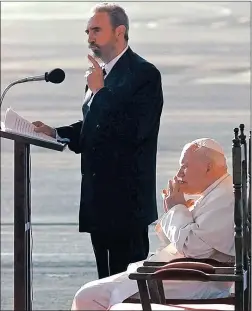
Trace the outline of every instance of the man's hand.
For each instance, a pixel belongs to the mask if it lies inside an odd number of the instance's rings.
[[[56,130],[53,128],[45,124],[40,121],[36,121],[31,123],[34,125],[35,125],[34,131],[39,133],[43,133],[54,138],[56,138]]]
[[[93,64],[93,68],[91,68],[91,72],[88,74],[87,79],[87,83],[89,88],[93,93],[94,94],[104,87],[104,78],[102,69],[96,60],[90,55],[88,55],[88,58],[91,62]]]
[[[166,213],[169,209],[178,204],[182,204],[189,208],[195,202],[192,200],[185,201],[184,194],[180,187],[181,183],[177,178],[175,175],[174,180],[175,181],[169,180],[168,186],[168,190],[163,190],[163,196],[164,202],[163,206]]]

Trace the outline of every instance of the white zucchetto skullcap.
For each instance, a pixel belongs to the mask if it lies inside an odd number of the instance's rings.
[[[206,138],[199,138],[201,139],[197,139],[191,142],[190,145],[198,144],[196,145],[200,146],[205,147],[216,151],[224,155],[224,151],[220,144],[216,141],[214,139]]]

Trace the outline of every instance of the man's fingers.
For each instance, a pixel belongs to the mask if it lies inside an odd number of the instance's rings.
[[[35,127],[34,130],[36,132],[44,132],[45,130],[45,126],[41,126],[39,127]]]
[[[180,185],[178,180],[176,176],[174,178],[174,183],[173,181],[174,187],[173,186],[174,190],[175,191],[179,191],[180,189]]]
[[[161,194],[163,199],[168,195],[168,193],[167,189],[163,189]]]
[[[46,132],[46,130],[47,126],[42,123],[42,125],[39,125],[34,128],[34,131],[37,132],[43,132],[41,133]]]
[[[172,180],[169,180],[168,186],[169,192],[170,196],[173,191],[173,185]]]
[[[43,122],[39,121],[35,121],[31,123],[37,127],[43,126],[44,125]]]
[[[166,213],[168,210],[166,199],[165,197],[163,200],[163,208]]]
[[[167,208],[166,199],[168,195],[168,190],[167,189],[163,189],[162,192],[163,204],[163,208],[165,212],[167,212]]]
[[[101,70],[101,68],[99,64],[92,56],[88,54],[88,58],[91,62],[96,70],[99,70],[97,69]]]
[[[34,131],[37,132],[44,132],[45,128],[45,124],[43,122],[39,121],[32,122],[33,125],[35,125]]]

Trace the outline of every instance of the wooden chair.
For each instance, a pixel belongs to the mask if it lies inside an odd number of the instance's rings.
[[[205,308],[213,306],[213,304],[222,304],[226,302],[228,304],[222,306],[224,310],[233,307],[229,304],[234,304],[236,311],[243,311],[245,302],[245,311],[250,311],[251,292],[251,278],[250,274],[251,270],[251,205],[251,131],[249,139],[249,156],[248,175],[247,172],[247,152],[246,137],[244,134],[244,125],[240,124],[240,129],[241,133],[238,138],[238,128],[234,129],[235,136],[233,140],[233,146],[232,150],[233,160],[233,177],[235,201],[235,239],[236,253],[235,266],[231,267],[225,263],[221,263],[208,259],[202,260],[198,260],[190,258],[184,258],[168,263],[146,262],[144,267],[139,268],[137,272],[130,275],[131,279],[137,280],[139,288],[141,302],[144,310],[151,310],[150,302],[169,305],[175,303],[180,306],[186,303],[191,309],[194,303],[200,304],[204,303]],[[162,281],[164,279],[175,280],[204,280],[205,282],[214,280],[217,281],[235,281],[235,297],[230,297],[227,299],[205,299],[194,301],[165,299]],[[247,174],[249,182],[248,193],[247,192]],[[136,300],[129,299],[126,301],[137,302]],[[116,306],[122,308],[124,307]]]
[[[251,160],[252,162],[251,155],[251,149],[252,145],[251,136],[251,131],[250,129],[249,142],[249,149],[248,156],[249,154],[248,163],[248,199],[247,204],[248,208],[247,223],[246,227],[247,229],[247,265],[248,263],[247,272],[247,295],[245,298],[245,308],[247,307],[247,311],[251,311],[251,272],[252,274],[251,267],[251,207]]]
[[[251,289],[251,132],[250,130],[249,143],[249,161],[247,160],[248,156],[247,151],[246,135],[244,133],[244,124],[240,124],[240,134],[239,136],[241,144],[241,156],[242,192],[243,217],[243,227],[244,243],[244,268],[247,274],[246,283],[247,287],[244,294],[244,304],[245,308],[251,308],[251,294],[249,288]],[[248,182],[248,188],[247,185],[247,180]]]

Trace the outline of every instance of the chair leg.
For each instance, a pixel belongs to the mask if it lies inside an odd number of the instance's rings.
[[[248,310],[244,310],[244,284],[243,280],[241,281],[236,281],[235,288],[235,311],[246,311]]]
[[[251,311],[251,274],[250,261],[248,261],[247,279],[246,282],[247,280],[247,287],[245,291],[244,298],[244,310],[247,311]]]
[[[140,298],[143,310],[144,311],[152,311],[149,296],[148,288],[145,280],[137,280],[139,290]]]
[[[147,284],[149,290],[150,298],[152,303],[156,303],[159,304],[160,302],[160,297],[157,284],[156,280],[149,280],[148,279]]]
[[[160,303],[162,304],[166,304],[166,300],[165,296],[164,287],[162,281],[158,280],[157,280],[157,284],[159,292],[160,298]]]

